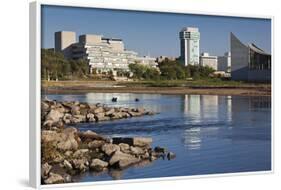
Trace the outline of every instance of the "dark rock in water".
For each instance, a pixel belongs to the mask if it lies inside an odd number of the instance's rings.
[[[117,102],[117,97],[113,97],[112,100],[112,102]]]
[[[139,100],[140,99],[136,98],[135,101],[138,102]]]
[[[96,140],[101,140],[108,141],[108,139],[106,139],[106,138],[102,136],[97,134],[98,133],[96,133],[92,131],[88,130],[85,132],[78,132],[78,136],[80,137],[82,141],[87,141],[87,140],[91,141]]]
[[[166,149],[162,147],[156,146],[154,149],[155,152],[158,153],[165,153],[166,151]]]
[[[131,146],[147,147],[151,147],[150,146],[152,142],[152,138],[144,137],[136,137],[132,138],[122,137],[114,137],[116,138],[112,138],[113,145],[114,144],[118,144],[123,143],[127,144]]]
[[[176,154],[172,152],[168,152],[167,155],[168,160],[174,159],[176,156]]]

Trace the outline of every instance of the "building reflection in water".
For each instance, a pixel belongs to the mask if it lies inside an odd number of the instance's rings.
[[[227,96],[205,95],[184,95],[184,113],[187,117],[191,119],[192,123],[201,123],[207,120],[210,121],[218,121],[220,120],[231,121],[231,107],[232,105],[231,100],[232,102],[231,96]]]
[[[232,120],[232,97],[230,96],[203,95],[184,95],[184,113],[187,119],[185,123],[191,126],[185,130],[183,136],[183,140],[186,147],[190,150],[199,149],[201,148],[201,144],[204,139],[201,139],[207,135],[203,133],[206,133],[214,135],[217,134],[219,127],[217,126],[221,123],[230,123]]]

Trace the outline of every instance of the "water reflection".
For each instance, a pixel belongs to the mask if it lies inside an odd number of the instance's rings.
[[[197,128],[186,129],[184,132],[184,142],[183,142],[186,148],[190,150],[193,150],[200,149],[201,145],[201,133],[200,135],[201,130],[198,126]]]
[[[199,123],[203,121],[201,120],[208,120],[219,121],[221,117],[225,117],[225,121],[231,121],[231,107],[232,105],[231,100],[231,96],[227,96],[227,97],[223,96],[207,95],[184,95],[184,110],[183,110],[185,115],[192,118],[192,122],[195,123]]]
[[[48,99],[54,99],[64,101],[72,101],[76,100],[91,103],[100,103],[120,107],[141,107],[160,113],[152,116],[137,117],[128,119],[96,123],[85,123],[75,126],[82,130],[92,130],[104,135],[127,136],[148,136],[153,138],[153,146],[162,146],[173,152],[178,156],[173,161],[159,160],[153,162],[142,163],[121,171],[107,171],[103,173],[94,173],[90,172],[77,176],[77,181],[94,181],[118,179],[126,179],[150,177],[164,177],[184,175],[209,174],[228,172],[256,171],[266,170],[270,169],[271,163],[271,97],[225,96],[201,95],[174,95],[152,94],[112,93],[87,93],[79,95],[48,95]],[[118,102],[111,102],[112,97],[118,97]],[[141,100],[136,103],[135,98]]]

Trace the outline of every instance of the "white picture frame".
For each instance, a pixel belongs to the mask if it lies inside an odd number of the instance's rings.
[[[170,13],[183,13],[203,15],[218,16],[244,17],[251,18],[260,18],[271,19],[272,32],[271,36],[272,62],[272,71],[274,71],[274,32],[274,16],[256,15],[241,15],[239,14],[235,15],[226,13],[196,12],[190,10],[183,12],[176,10],[166,10],[144,9],[133,9],[129,7],[120,6],[120,7],[110,6],[94,3],[86,3],[76,1],[68,2],[38,1],[30,2],[30,31],[29,33],[30,39],[30,95],[29,99],[30,105],[30,114],[29,122],[30,120],[29,133],[29,173],[30,185],[35,188],[64,187],[82,186],[99,185],[121,183],[147,182],[150,181],[175,180],[180,180],[197,178],[208,177],[232,176],[239,175],[266,174],[274,173],[274,131],[273,114],[272,115],[271,132],[271,140],[272,144],[271,157],[271,171],[252,172],[232,173],[222,174],[200,175],[193,176],[171,177],[159,178],[126,180],[94,182],[72,183],[48,185],[41,185],[41,154],[40,156],[41,124],[40,118],[41,110],[40,106],[41,98],[41,73],[40,69],[41,57],[40,53],[41,45],[41,8],[43,5],[66,6],[74,7],[99,8],[138,11],[148,11]],[[274,103],[273,92],[272,94],[272,113],[273,113],[274,107]],[[272,81],[272,85],[274,85],[274,72],[272,72],[271,75]]]

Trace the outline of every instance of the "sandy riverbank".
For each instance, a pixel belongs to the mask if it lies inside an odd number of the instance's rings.
[[[138,83],[130,83],[128,86],[128,83],[123,83],[112,81],[61,81],[57,82],[42,82],[42,94],[53,93],[70,93],[74,94],[94,92],[113,93],[131,93],[166,94],[194,94],[217,95],[230,95],[253,96],[271,96],[271,84],[261,84],[255,85],[251,84],[247,85],[235,86],[227,85],[229,86],[212,86],[208,85],[204,86],[198,86],[176,87],[149,87],[141,85]]]

